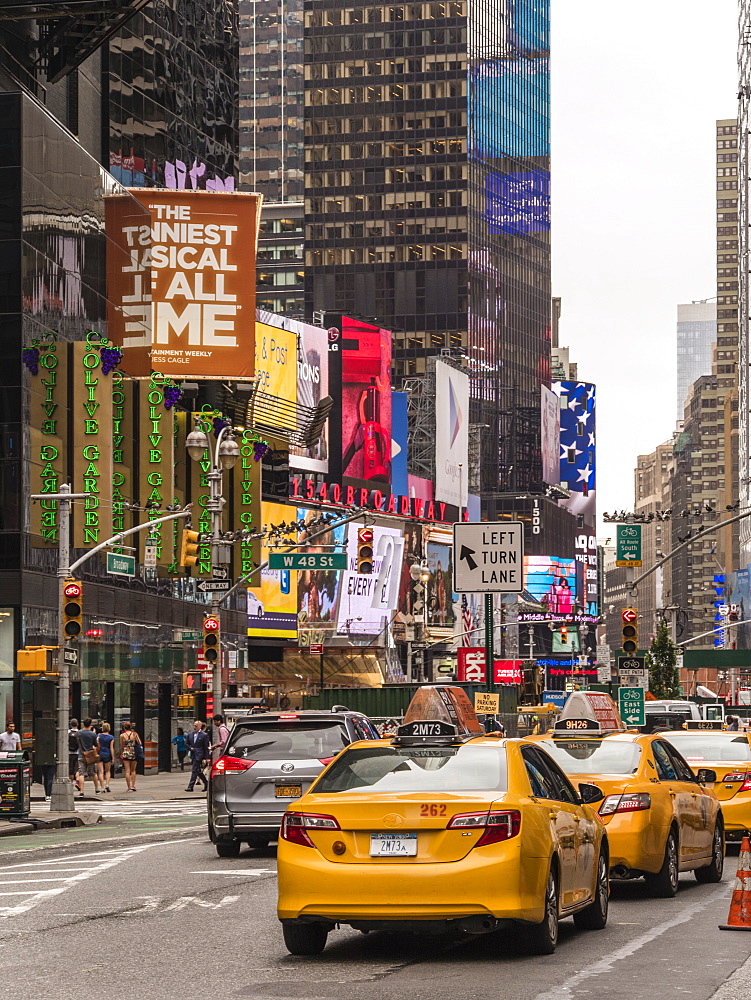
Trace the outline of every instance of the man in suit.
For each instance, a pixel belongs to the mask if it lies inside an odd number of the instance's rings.
[[[197,779],[203,784],[204,792],[208,787],[208,783],[203,773],[203,761],[211,758],[211,744],[208,734],[205,730],[205,724],[195,719],[193,731],[188,736],[186,742],[190,753],[192,764],[192,771],[186,791],[193,791]]]

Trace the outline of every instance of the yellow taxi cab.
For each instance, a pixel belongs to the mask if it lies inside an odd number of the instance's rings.
[[[586,782],[575,788],[543,748],[528,741],[485,734],[464,691],[437,686],[421,694],[394,738],[354,743],[345,748],[283,816],[278,849],[278,912],[287,949],[293,954],[318,954],[337,923],[364,931],[409,929],[432,932],[455,929],[472,935],[492,931],[510,921],[523,921],[530,948],[537,953],[551,954],[557,945],[559,919],[571,915],[578,928],[601,929],[607,922],[609,888],[608,841],[593,802],[601,799],[601,791]]]
[[[701,779],[713,781],[714,775],[695,774],[664,733],[646,735],[625,729],[610,696],[595,692],[576,692],[570,696],[553,730],[532,740],[545,747],[572,782],[592,782],[605,793],[597,809],[607,831],[610,853],[611,877],[622,879],[644,878],[655,896],[670,897],[677,893],[679,872],[693,871],[698,882],[709,883],[722,880],[725,848],[723,812],[715,792]],[[592,694],[609,700],[613,708],[606,713],[592,706]]]
[[[663,738],[679,751],[697,775],[701,775],[707,784],[714,782],[713,788],[721,804],[727,840],[740,840],[751,827],[751,733],[723,730],[721,721],[688,721],[685,730],[662,732]]]

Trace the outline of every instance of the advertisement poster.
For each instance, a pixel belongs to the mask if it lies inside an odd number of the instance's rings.
[[[298,623],[300,629],[322,627],[325,633],[324,640],[332,637],[335,631],[336,621],[336,609],[345,572],[333,570],[305,570],[297,573],[297,593]],[[322,534],[312,543],[310,551],[317,551],[318,546],[325,546],[327,551],[342,551],[347,526],[341,526]],[[297,508],[297,519],[306,521],[318,520],[318,512],[303,508]],[[297,541],[304,542],[308,534],[314,533],[320,530],[320,526],[310,530],[301,532]]]
[[[308,412],[319,404],[321,400],[329,395],[328,338],[327,331],[301,322],[284,319],[283,323],[285,328],[293,332],[297,338],[297,404]],[[325,474],[329,472],[329,429],[327,420],[319,440],[311,449],[290,447],[290,467]]]
[[[453,574],[452,555],[453,551],[451,545],[434,541],[427,541],[427,562],[432,574],[427,584],[428,612],[428,619],[429,625],[439,627],[448,627],[454,624],[454,595],[452,587]]]
[[[250,194],[142,188],[131,193],[149,213],[149,221],[134,221],[131,197],[115,196],[107,197],[105,223],[108,243],[118,249],[107,256],[108,330],[112,341],[124,350],[123,368],[130,376],[148,376],[153,369],[171,377],[188,378],[250,378],[254,376],[254,323],[249,318],[255,316],[255,263],[261,196]],[[145,324],[150,314],[151,328]]]
[[[391,484],[392,435],[391,386],[391,332],[347,317],[342,317],[342,349],[341,353],[342,373],[341,402],[342,466],[344,476],[376,483]]]
[[[410,495],[407,458],[408,450],[408,422],[407,393],[392,391],[391,395],[392,405],[392,442],[391,446],[392,468],[392,475],[391,484],[392,492],[398,495]]]
[[[543,480],[550,485],[558,485],[560,481],[560,408],[558,395],[544,385],[541,385],[541,442],[542,472]]]
[[[253,637],[280,638],[295,641],[297,636],[298,588],[298,573],[287,570],[271,570],[267,567],[261,571],[260,582],[248,589],[248,635]],[[262,522],[264,526],[285,523],[291,520],[292,509],[285,505],[262,502]],[[261,554],[262,562],[266,562],[270,551],[266,539],[263,539]]]
[[[345,634],[378,636],[391,619],[399,601],[401,571],[404,561],[405,541],[400,529],[373,525],[373,573],[365,575],[357,573],[357,538],[358,528],[363,526],[353,522],[347,526],[347,569],[339,574],[342,578],[337,623],[338,632]]]
[[[436,361],[435,368],[436,396],[436,470],[435,499],[457,506],[465,506],[467,502],[468,484],[468,375],[441,361]]]
[[[256,322],[255,333],[255,372],[259,380],[258,391],[277,400],[283,400],[293,405],[281,407],[274,407],[274,423],[281,428],[294,430],[296,425],[294,405],[297,399],[297,337],[293,332],[260,322]],[[256,405],[264,406],[262,398]]]
[[[571,381],[553,382],[553,391],[559,396],[560,442],[559,481],[571,492],[571,496],[560,503],[573,514],[581,515],[585,525],[594,528],[596,516],[596,450],[595,443],[596,427],[596,388],[594,384]]]
[[[457,653],[457,680],[461,683],[485,683],[486,677],[486,652],[484,647],[471,646],[459,649]],[[522,683],[522,660],[516,660],[494,659],[494,683],[504,685],[514,685]]]
[[[570,615],[574,613],[577,596],[577,563],[575,559],[546,556],[525,556],[525,589],[553,615]]]

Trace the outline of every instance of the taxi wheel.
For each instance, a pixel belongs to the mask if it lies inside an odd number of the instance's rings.
[[[574,914],[573,919],[575,925],[578,929],[593,930],[603,929],[607,923],[609,900],[609,863],[607,854],[603,851],[599,855],[594,901],[584,909]]]
[[[313,955],[321,953],[325,949],[328,933],[328,927],[322,923],[305,923],[283,922],[282,928],[285,945],[291,955]]]
[[[543,955],[553,954],[556,949],[558,939],[559,919],[558,892],[558,884],[555,870],[552,866],[549,872],[545,898],[545,915],[542,923],[532,925],[529,929],[528,938],[530,951],[534,954]]]
[[[704,884],[718,883],[722,881],[724,864],[724,839],[722,826],[718,823],[715,827],[712,846],[712,860],[711,864],[705,867],[693,870],[695,877],[698,882]]]
[[[233,840],[216,841],[215,845],[217,855],[222,858],[235,858],[239,856],[241,848],[241,842],[233,839]]]
[[[659,898],[673,898],[677,892],[679,879],[678,864],[678,842],[675,830],[671,829],[667,839],[663,864],[659,872],[645,877],[648,886],[653,895]]]

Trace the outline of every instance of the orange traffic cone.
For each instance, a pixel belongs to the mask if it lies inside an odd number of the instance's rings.
[[[719,925],[720,929],[751,931],[751,840],[747,834],[742,840],[738,869],[729,912],[727,925]]]

